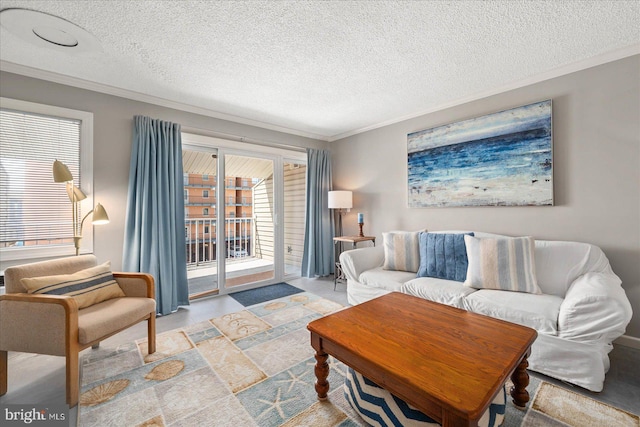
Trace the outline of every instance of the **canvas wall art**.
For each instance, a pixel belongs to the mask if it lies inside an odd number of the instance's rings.
[[[551,100],[540,102],[409,134],[408,139],[408,193],[409,207],[499,206],[541,206],[553,204],[552,110]]]

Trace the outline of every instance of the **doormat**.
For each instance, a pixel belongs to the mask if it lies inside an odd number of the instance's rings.
[[[303,292],[303,290],[283,282],[284,283],[280,283],[230,294],[229,295],[245,307],[288,296]]]

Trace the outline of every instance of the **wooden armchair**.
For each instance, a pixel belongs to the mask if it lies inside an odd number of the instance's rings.
[[[97,265],[96,258],[92,254],[10,267],[5,270],[5,280],[6,294],[0,296],[0,395],[6,394],[8,373],[8,351],[14,351],[62,356],[66,356],[66,402],[74,407],[79,401],[79,352],[91,346],[95,347],[103,340],[144,320],[148,320],[148,354],[155,353],[155,287],[152,275],[141,273],[113,273],[114,278],[126,296],[111,299],[80,309],[75,299],[65,295],[29,294],[20,279],[75,273]]]

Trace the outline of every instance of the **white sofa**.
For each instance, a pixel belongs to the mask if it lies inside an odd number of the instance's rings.
[[[347,280],[348,302],[354,305],[393,291],[401,292],[534,328],[538,333],[529,361],[529,369],[595,391],[601,391],[609,364],[608,354],[612,349],[612,342],[624,333],[632,315],[631,307],[618,277],[612,271],[608,260],[600,248],[587,243],[535,240],[535,272],[542,295],[498,290],[475,289],[464,286],[462,282],[428,277],[417,277],[415,272],[383,270],[384,250],[382,245],[343,252],[339,257]],[[475,231],[475,237],[508,237]],[[446,233],[465,233],[462,231],[449,231]]]

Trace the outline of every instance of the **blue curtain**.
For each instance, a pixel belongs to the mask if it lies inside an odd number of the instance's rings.
[[[165,315],[177,310],[179,305],[189,305],[186,260],[182,151],[180,125],[142,116],[134,116],[133,143],[130,167],[128,201],[127,205],[123,254],[123,266],[126,271],[150,273],[154,276],[157,306],[157,313]]]
[[[326,150],[307,149],[307,191],[304,250],[302,262],[302,275],[306,277],[325,276],[334,273],[334,249],[333,245],[334,227],[332,214],[328,207],[328,193],[332,188],[332,174],[330,153]]]

